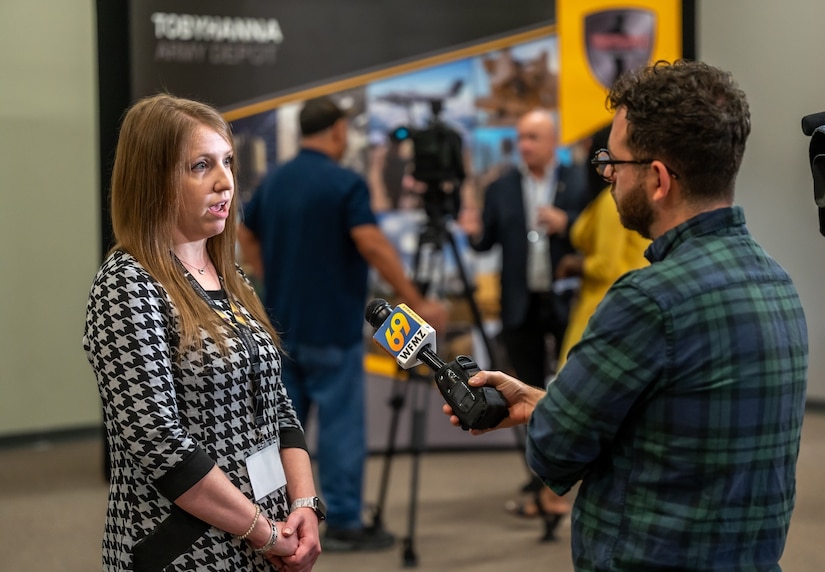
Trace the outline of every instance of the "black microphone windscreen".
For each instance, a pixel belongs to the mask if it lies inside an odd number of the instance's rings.
[[[385,299],[377,298],[370,301],[367,305],[365,311],[365,318],[368,323],[375,328],[379,328],[392,311],[390,304]]]
[[[801,120],[803,135],[809,136],[819,127],[825,124],[825,112],[820,112],[805,116]]]

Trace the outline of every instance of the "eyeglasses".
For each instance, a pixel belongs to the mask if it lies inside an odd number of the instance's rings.
[[[618,160],[612,159],[608,150],[603,148],[596,151],[591,163],[598,174],[607,182],[613,182],[613,172],[607,175],[607,167],[622,164],[651,164],[656,159],[632,160]],[[665,165],[665,167],[672,178],[678,178],[677,174]]]

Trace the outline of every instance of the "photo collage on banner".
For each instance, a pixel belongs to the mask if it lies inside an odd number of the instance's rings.
[[[397,248],[411,276],[430,281],[440,294],[460,306],[470,288],[485,320],[495,323],[498,310],[498,253],[474,253],[455,221],[459,208],[481,208],[484,188],[505,170],[519,164],[515,123],[523,113],[538,106],[556,112],[559,64],[557,36],[552,35],[396,76],[328,95],[348,111],[350,128],[348,152],[341,163],[364,176],[370,189],[373,207],[386,234]],[[236,139],[240,198],[248,201],[266,171],[296,155],[300,142],[298,115],[302,100],[261,113],[231,121]],[[392,133],[401,126],[415,131],[430,128],[438,120],[461,137],[465,177],[459,189],[455,210],[442,221],[432,221],[425,207],[426,185],[413,178],[414,148],[411,139],[399,140]],[[465,286],[449,239],[436,240],[435,249],[422,234],[429,224],[437,224],[451,233],[469,283]],[[569,164],[578,160],[582,168],[589,168],[574,144],[558,150],[559,161]],[[451,324],[452,335],[465,341],[473,325],[468,311],[464,319]],[[372,278],[372,295],[390,297],[390,289],[375,274]],[[414,268],[417,253],[421,264]],[[471,345],[461,351],[473,353]],[[420,260],[430,257],[429,264]]]
[[[463,209],[481,209],[485,188],[501,174],[519,164],[516,128],[517,119],[528,110],[543,107],[556,115],[560,133],[557,161],[589,171],[590,136],[610,122],[610,114],[604,106],[608,86],[620,72],[659,59],[673,60],[681,56],[681,3],[643,1],[639,8],[628,9],[615,0],[588,0],[576,3],[558,2],[558,23],[542,34],[492,42],[493,49],[454,59],[445,58],[427,67],[412,67],[401,73],[373,76],[372,81],[327,94],[349,113],[349,148],[342,164],[360,173],[368,182],[372,204],[383,230],[400,253],[410,275],[450,302],[452,314],[445,359],[461,353],[485,356],[467,300],[471,291],[490,338],[498,332],[499,276],[499,252],[474,253],[456,221]],[[247,201],[266,172],[297,154],[300,143],[298,116],[303,101],[291,100],[275,109],[231,120],[237,143],[240,198]],[[460,139],[463,178],[457,188],[436,189],[415,178],[415,150],[410,137],[398,137],[399,133],[434,129],[434,125],[444,125]],[[371,277],[371,296],[391,298],[391,289],[374,272]],[[433,228],[452,237],[431,238]],[[459,254],[461,269],[457,263],[452,245]],[[437,215],[432,211],[434,201],[438,203]]]

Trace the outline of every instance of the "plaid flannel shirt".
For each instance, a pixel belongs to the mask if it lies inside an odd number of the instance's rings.
[[[591,319],[585,333],[534,412],[528,426],[527,462],[559,494],[582,480],[572,516],[573,559],[577,570],[778,570],[795,498],[795,472],[803,416],[807,371],[807,329],[800,300],[788,274],[750,237],[741,208],[732,207],[701,214],[667,232],[648,247],[649,267],[626,274],[615,283]]]

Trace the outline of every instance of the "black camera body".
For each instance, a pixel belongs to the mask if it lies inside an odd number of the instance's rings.
[[[502,395],[496,388],[486,386],[478,387],[470,386],[468,382],[471,377],[481,371],[470,356],[458,355],[455,360],[444,365],[435,373],[435,382],[442,396],[459,420],[462,429],[487,429],[495,427],[509,415],[507,404]]]
[[[811,136],[809,147],[809,159],[813,177],[814,199],[819,211],[820,233],[825,237],[825,111],[802,117],[802,129],[804,134]]]
[[[410,126],[399,126],[390,133],[390,138],[396,142],[411,140],[414,148],[413,168],[412,177],[428,185],[423,198],[425,211],[432,218],[440,218],[446,215],[456,216],[460,209],[460,187],[466,176],[463,155],[462,137],[439,118],[442,105],[441,100],[431,100],[433,116],[428,126],[423,129],[417,129]]]

